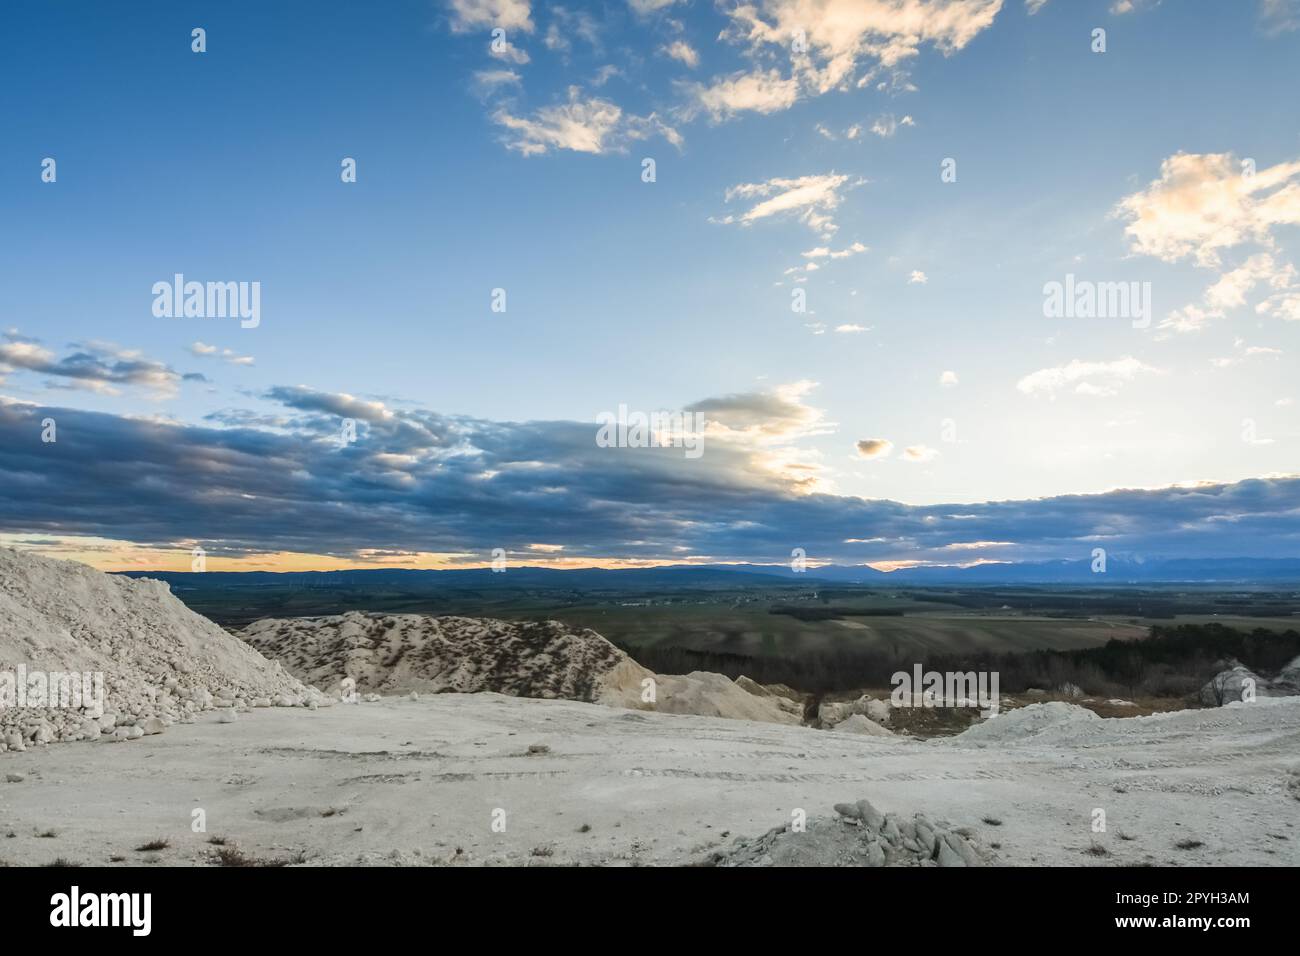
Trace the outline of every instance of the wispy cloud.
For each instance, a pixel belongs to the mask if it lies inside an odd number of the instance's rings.
[[[526,156],[542,155],[553,149],[595,154],[626,151],[629,143],[659,135],[675,146],[682,143],[680,134],[656,115],[640,116],[626,113],[615,102],[599,97],[584,97],[577,86],[569,88],[567,102],[539,109],[530,116],[516,116],[505,106],[493,113],[493,120],[507,130],[506,145]]]
[[[190,353],[198,357],[204,357],[217,358],[230,364],[244,366],[250,366],[254,364],[254,358],[250,355],[242,355],[228,348],[223,348],[197,341],[190,345]]]
[[[1017,384],[1018,390],[1026,394],[1046,394],[1053,397],[1063,390],[1071,390],[1077,394],[1091,396],[1111,396],[1116,394],[1124,384],[1132,381],[1140,375],[1159,374],[1159,370],[1130,356],[1111,361],[1083,361],[1076,359],[1062,366],[1045,368],[1025,376]]]
[[[714,220],[720,223],[749,225],[766,218],[785,215],[792,216],[828,240],[838,229],[830,214],[842,203],[844,188],[851,186],[851,176],[833,173],[805,176],[797,178],[774,178],[761,183],[741,184],[728,189],[725,196],[727,202],[738,200],[758,200],[744,212]]]

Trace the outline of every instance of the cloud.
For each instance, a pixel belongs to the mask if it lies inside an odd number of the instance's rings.
[[[741,184],[728,189],[725,196],[727,203],[737,199],[759,200],[742,214],[728,216],[714,221],[725,224],[737,223],[747,225],[772,216],[791,215],[827,239],[838,229],[830,214],[842,203],[842,192],[850,182],[850,176],[833,173],[807,176],[793,179],[774,178],[762,183]]]
[[[867,459],[877,459],[889,456],[893,449],[893,443],[887,439],[877,438],[859,440],[856,444],[857,451],[860,456]]]
[[[451,25],[452,31],[460,33],[497,27],[531,33],[534,28],[531,18],[530,0],[450,0]]]
[[[644,117],[628,114],[612,101],[597,97],[584,98],[577,87],[570,87],[567,102],[539,109],[530,117],[517,117],[503,106],[493,114],[493,121],[507,129],[506,146],[526,156],[541,155],[552,149],[563,149],[592,154],[624,152],[631,142],[661,135],[672,145],[680,146],[682,140],[677,131],[664,123],[653,113]]]
[[[661,48],[661,52],[693,69],[699,64],[699,54],[688,42],[679,39]]]
[[[946,370],[939,376],[939,385],[946,387],[953,387],[959,385],[959,380],[958,376],[954,371]]]
[[[1027,12],[1030,16],[1037,14],[1046,4],[1049,0],[1025,0],[1025,5]]]
[[[1125,229],[1133,252],[1173,263],[1188,258],[1200,266],[1218,268],[1224,251],[1249,242],[1271,248],[1275,245],[1273,231],[1278,226],[1300,224],[1300,161],[1283,162],[1248,175],[1231,154],[1177,154],[1162,161],[1160,179],[1118,202],[1113,214],[1129,221]]]
[[[0,377],[16,371],[30,371],[49,376],[55,381],[47,381],[46,386],[52,388],[77,388],[109,395],[121,394],[119,386],[140,386],[154,398],[172,397],[177,393],[179,384],[183,379],[204,380],[202,375],[184,376],[165,364],[147,358],[137,350],[128,350],[114,344],[102,342],[72,343],[72,352],[59,359],[35,339],[22,335],[14,329],[0,337]]]
[[[761,0],[733,5],[727,12],[731,20],[722,38],[744,47],[755,61],[766,55],[791,56],[791,76],[768,76],[769,86],[783,79],[786,85],[782,98],[763,100],[769,111],[788,107],[801,95],[817,96],[833,90],[865,86],[885,71],[897,71],[927,43],[946,56],[960,50],[992,24],[1004,0]],[[806,52],[793,49],[792,37],[806,39]]]
[[[267,391],[266,397],[292,409],[311,412],[319,412],[332,416],[369,422],[373,424],[383,424],[395,420],[395,413],[387,408],[383,402],[364,400],[346,393],[323,392],[304,386],[278,386]]]
[[[801,253],[802,256],[809,259],[828,258],[833,260],[845,258],[868,251],[868,247],[858,241],[841,250],[832,250],[824,245]]]
[[[1266,33],[1273,35],[1300,29],[1300,4],[1295,0],[1260,0],[1260,10],[1259,15],[1261,23]]]
[[[682,110],[684,119],[692,119],[701,112],[707,113],[714,122],[719,122],[745,111],[767,114],[790,108],[798,98],[799,85],[796,79],[782,77],[777,69],[761,70],[740,71],[725,78],[715,79],[712,84],[681,84],[690,101]]]
[[[784,442],[824,432],[826,428],[822,412],[803,401],[806,395],[817,387],[817,383],[805,380],[784,385],[768,391],[736,393],[702,400],[686,406],[685,410],[705,415],[713,425],[709,434],[733,437],[743,435],[752,440],[764,442]]]
[[[910,115],[906,115],[899,119],[892,114],[885,114],[875,119],[869,129],[872,133],[882,138],[892,138],[899,127],[914,126],[915,122]]]
[[[197,357],[211,357],[218,358],[230,364],[244,366],[252,366],[255,361],[253,357],[248,355],[241,355],[228,348],[222,348],[199,341],[195,341],[190,347],[190,352]]]
[[[924,445],[913,445],[904,449],[903,455],[903,459],[910,462],[921,463],[931,461],[939,455],[939,451]]]
[[[928,281],[928,277],[923,271],[917,270],[912,270],[907,280],[909,284],[926,284]]]
[[[1211,359],[1210,364],[1218,368],[1225,368],[1241,364],[1251,358],[1259,356],[1280,356],[1284,354],[1282,350],[1270,347],[1256,346],[1247,346],[1242,338],[1236,338],[1234,342],[1234,352],[1232,356]]]
[[[829,427],[805,401],[805,387],[776,394],[725,397],[704,401],[731,424],[710,428],[702,458],[687,463],[678,448],[598,448],[592,422],[499,422],[407,409],[296,387],[278,393],[288,401],[273,430],[250,425],[200,426],[0,400],[0,532],[28,536],[92,536],[154,549],[183,548],[198,541],[212,553],[290,552],[351,558],[378,552],[467,554],[483,565],[495,546],[521,552],[540,541],[570,556],[673,561],[688,553],[722,561],[786,561],[794,541],[820,557],[839,561],[943,560],[954,543],[1015,541],[1021,558],[1086,558],[1100,542],[1113,554],[1196,556],[1300,554],[1300,480],[1295,476],[998,502],[917,506],[809,490],[809,463],[789,460],[784,471],[754,465],[779,459],[787,440]],[[353,444],[334,441],[338,420],[315,409],[360,411],[370,416]],[[58,420],[61,441],[45,445],[38,438],[43,417]]]
[[[1256,306],[1259,313],[1286,315],[1298,272],[1292,264],[1275,258],[1277,242],[1274,232],[1277,227],[1300,224],[1300,159],[1255,171],[1252,159],[1239,162],[1230,154],[1177,154],[1163,161],[1159,180],[1120,201],[1113,214],[1128,221],[1125,231],[1134,254],[1152,256],[1166,262],[1192,261],[1198,267],[1215,269],[1219,273],[1199,303],[1189,303],[1169,313],[1157,328],[1165,332],[1194,333],[1232,310],[1246,305],[1250,293],[1261,285],[1273,291],[1270,298]],[[1248,245],[1260,248],[1235,267],[1224,268],[1223,257],[1229,250]]]
[[[506,69],[476,71],[473,75],[474,86],[483,94],[492,94],[503,88],[520,85],[522,81],[520,74],[514,70]]]
[[[1275,316],[1285,321],[1300,321],[1300,292],[1288,292],[1275,295],[1257,305],[1256,310],[1257,314]]]
[[[628,0],[628,4],[635,13],[642,16],[646,16],[666,9],[674,5],[679,0]]]
[[[550,8],[550,13],[553,18],[547,29],[543,42],[547,49],[564,54],[571,50],[570,36],[575,36],[581,39],[590,47],[597,50],[601,47],[598,24],[592,16],[584,11],[572,11],[559,6]]]
[[[531,58],[525,50],[511,43],[507,42],[498,44],[490,41],[488,45],[489,54],[492,58],[517,65],[524,65],[530,62]]]
[[[842,324],[835,327],[834,332],[844,334],[853,334],[864,333],[870,331],[871,327],[862,326],[857,324]]]
[[[843,259],[869,251],[867,246],[859,242],[854,242],[841,250],[833,250],[826,246],[819,246],[801,253],[801,256],[810,261],[800,265],[796,265],[785,270],[785,275],[796,275],[800,273],[809,273],[820,270],[821,266],[819,260],[833,261]]]
[[[1060,390],[1072,387],[1076,394],[1095,396],[1110,396],[1116,394],[1122,385],[1143,374],[1159,374],[1159,370],[1129,356],[1106,362],[1073,360],[1064,366],[1041,369],[1022,378],[1017,384],[1017,389],[1026,394],[1045,393],[1054,397]]]

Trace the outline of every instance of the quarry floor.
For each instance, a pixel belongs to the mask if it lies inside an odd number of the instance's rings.
[[[1072,721],[1036,733],[985,742],[873,737],[745,721],[635,712],[579,703],[476,694],[400,698],[320,709],[256,709],[225,725],[213,713],[157,736],[123,743],[68,743],[0,755],[0,862],[37,866],[60,859],[83,865],[217,865],[215,836],[247,857],[321,865],[377,864],[678,865],[701,861],[709,852],[790,822],[796,808],[811,817],[832,815],[832,804],[867,798],[883,811],[926,815],[973,829],[1004,865],[1300,865],[1300,698],[1137,718]],[[1093,831],[1098,808],[1105,812],[1105,831]],[[155,839],[168,841],[161,850],[136,850]]]

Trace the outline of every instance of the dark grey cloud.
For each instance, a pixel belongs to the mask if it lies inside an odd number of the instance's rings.
[[[524,551],[530,543],[564,544],[564,555],[680,560],[690,556],[753,562],[783,562],[797,546],[814,558],[845,562],[915,560],[943,562],[1087,557],[1095,546],[1117,555],[1160,557],[1300,556],[1300,477],[1270,477],[1231,483],[975,504],[921,506],[824,494],[798,494],[798,480],[755,466],[764,448],[739,441],[707,442],[701,459],[685,459],[680,448],[603,448],[594,443],[597,425],[571,422],[495,422],[420,411],[396,411],[376,402],[298,388],[272,390],[286,414],[214,413],[205,425],[184,425],[77,410],[0,402],[0,531],[38,536],[95,535],[161,548],[196,539],[215,553],[290,551],[350,556],[360,551],[489,553],[495,547]],[[357,442],[338,440],[343,416],[357,421]],[[57,443],[41,442],[41,420],[57,421]]]

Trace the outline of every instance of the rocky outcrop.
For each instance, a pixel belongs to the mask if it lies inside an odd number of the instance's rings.
[[[875,699],[865,694],[855,700],[847,701],[822,702],[818,710],[818,718],[824,728],[832,728],[853,716],[860,715],[877,724],[887,724],[890,720],[891,709],[888,701]]]
[[[520,622],[462,617],[349,612],[338,616],[261,620],[246,627],[239,635],[261,652],[282,662],[291,673],[332,693],[343,689],[346,680],[361,694],[458,693],[494,692],[520,697],[576,700],[641,710],[799,724],[801,705],[768,692],[757,694],[720,674],[697,672],[682,676],[653,674],[592,629],[574,628],[557,621]]]
[[[1249,699],[1252,694],[1255,698],[1291,696],[1300,694],[1300,658],[1296,658],[1281,670],[1277,678],[1271,680],[1256,673],[1238,661],[1230,660],[1221,663],[1222,669],[1201,688],[1199,695],[1200,702],[1206,706],[1221,706]]]
[[[920,812],[910,817],[881,812],[866,799],[834,805],[836,817],[812,819],[797,829],[795,823],[775,829],[753,840],[740,839],[730,848],[715,852],[703,862],[707,865],[727,867],[769,866],[846,866],[979,867],[994,862],[994,854],[985,847],[971,828],[955,828],[943,821],[933,822]]]

